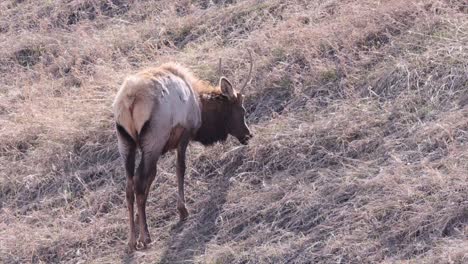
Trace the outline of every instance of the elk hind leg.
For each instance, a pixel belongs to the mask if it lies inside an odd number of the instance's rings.
[[[158,138],[156,139],[155,135],[162,135],[156,131],[152,130],[155,127],[150,127],[145,125],[142,130],[140,139],[141,157],[141,161],[138,168],[135,180],[135,192],[137,204],[140,236],[138,241],[145,247],[151,242],[150,236],[146,219],[146,204],[149,193],[150,186],[155,178],[157,170],[157,162],[162,152],[164,146],[159,142],[165,142],[166,137]]]
[[[124,162],[125,169],[127,178],[126,189],[126,199],[128,212],[129,226],[129,233],[128,244],[130,251],[136,250],[136,239],[134,217],[134,174],[135,166],[136,144],[129,134],[125,130],[121,125],[117,125],[117,130],[118,146],[119,152]]]

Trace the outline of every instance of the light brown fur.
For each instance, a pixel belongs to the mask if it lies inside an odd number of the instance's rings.
[[[149,85],[149,82],[152,82],[152,79],[138,78],[131,76],[125,80],[113,104],[115,118],[117,123],[123,126],[135,141],[137,140],[137,134],[139,134],[144,124],[150,117],[154,103],[155,103],[154,96],[155,91],[149,89],[153,85]]]
[[[189,215],[185,205],[184,190],[185,160],[186,149],[190,140],[198,141],[205,145],[209,145],[226,139],[229,133],[234,136],[244,145],[252,136],[245,122],[245,110],[242,105],[242,95],[238,94],[227,79],[222,77],[218,86],[214,87],[207,83],[196,78],[186,69],[174,63],[168,63],[156,68],[151,68],[130,76],[125,80],[119,91],[113,104],[117,130],[119,151],[124,161],[127,177],[126,197],[129,216],[129,246],[131,250],[137,248],[134,213],[134,202],[136,197],[140,235],[138,241],[145,246],[151,241],[146,220],[146,202],[151,185],[156,176],[157,164],[159,157],[169,150],[177,149],[177,162],[176,171],[178,186],[178,196],[177,207],[181,220],[185,220]],[[141,160],[135,175],[135,160],[137,147],[141,150]]]
[[[137,136],[140,132],[145,122],[150,118],[157,94],[162,92],[159,85],[152,83],[170,74],[173,74],[181,78],[199,94],[222,94],[218,86],[211,86],[208,82],[200,80],[185,68],[175,63],[167,63],[157,67],[147,69],[127,78],[122,85],[114,101],[113,105],[116,122],[124,127],[134,140],[137,140]]]

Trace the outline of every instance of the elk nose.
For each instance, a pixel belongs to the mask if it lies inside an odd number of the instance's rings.
[[[248,145],[249,140],[252,138],[252,134],[248,134],[246,135],[240,139],[239,138],[240,143],[244,145]]]

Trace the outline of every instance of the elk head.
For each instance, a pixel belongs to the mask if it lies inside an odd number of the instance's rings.
[[[249,49],[250,67],[248,76],[238,93],[229,81],[229,80],[224,77],[220,78],[219,86],[222,94],[228,98],[229,109],[229,113],[227,113],[227,120],[225,120],[227,125],[227,132],[231,135],[237,138],[241,144],[247,145],[249,140],[253,137],[248,126],[245,121],[245,117],[246,111],[243,105],[244,97],[242,92],[245,88],[250,80],[253,66],[252,54]],[[219,69],[221,73],[221,60],[220,58]]]

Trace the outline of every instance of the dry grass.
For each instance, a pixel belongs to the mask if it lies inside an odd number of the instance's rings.
[[[460,263],[468,263],[468,18],[468,7],[463,0],[402,1],[398,0],[254,1],[202,0],[154,1],[88,0],[57,1],[7,0],[0,3],[0,194],[0,263],[112,263],[119,262],[156,263]],[[248,89],[248,118],[256,136],[248,147],[240,147],[234,140],[207,149],[193,143],[189,149],[188,204],[191,216],[185,224],[177,224],[174,158],[168,154],[159,164],[158,176],[148,204],[150,231],[154,241],[149,249],[130,255],[124,252],[127,236],[127,217],[124,199],[125,176],[117,152],[110,107],[117,88],[126,75],[143,67],[173,60],[188,65],[202,78],[215,82],[217,58],[224,57],[224,74],[241,84],[247,70],[247,47],[253,51],[255,61],[254,78]]]

